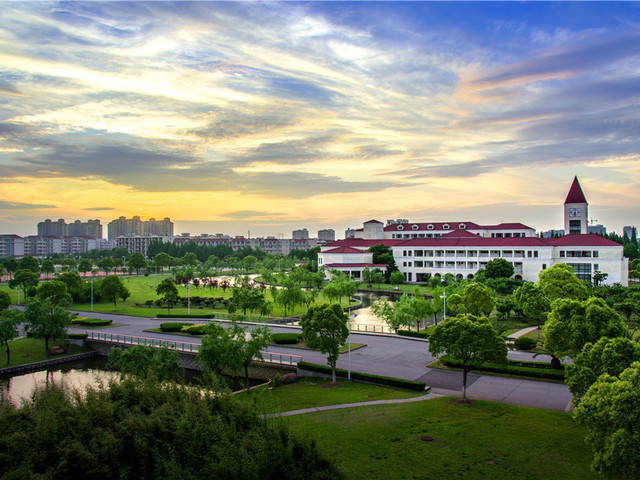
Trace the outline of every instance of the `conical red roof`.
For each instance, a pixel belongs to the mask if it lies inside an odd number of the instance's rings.
[[[572,184],[568,194],[564,203],[566,204],[583,203],[587,203],[587,201],[582,190],[576,175]]]

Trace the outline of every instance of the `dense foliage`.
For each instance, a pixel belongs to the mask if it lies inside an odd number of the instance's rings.
[[[331,462],[319,453],[313,443],[295,438],[279,423],[273,424],[259,418],[227,396],[171,384],[162,385],[152,380],[142,381],[129,378],[120,383],[88,390],[82,394],[70,393],[51,385],[36,393],[31,401],[18,408],[5,404],[0,405],[0,475],[6,479],[45,478],[124,479],[199,479],[203,478],[236,479],[340,479],[342,475]]]

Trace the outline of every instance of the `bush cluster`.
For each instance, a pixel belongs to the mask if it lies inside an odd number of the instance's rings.
[[[426,387],[426,383],[422,382],[418,382],[390,377],[381,376],[359,372],[351,371],[351,379],[358,380],[370,383],[417,391],[424,391]],[[297,364],[299,369],[328,374],[331,374],[331,367],[324,365],[319,365],[302,361]],[[343,369],[336,369],[336,375],[342,377],[348,377],[348,371]]]
[[[272,339],[274,343],[279,344],[296,344],[302,339],[302,335],[297,333],[276,333],[272,335]]]
[[[111,324],[113,320],[105,319],[98,319],[83,317],[79,317],[72,319],[72,325],[93,326],[95,327],[100,326],[106,326]]]
[[[190,325],[184,326],[181,330],[182,332],[187,333],[191,335],[204,335],[208,332],[206,330],[208,325],[204,324],[200,324],[194,325]]]
[[[428,339],[430,335],[430,333],[425,331],[420,331],[402,330],[398,330],[397,333],[399,335],[418,338]]]
[[[490,362],[473,365],[472,370],[496,373],[502,373],[512,375],[516,375],[564,381],[564,368],[558,369],[552,368],[549,363],[533,362],[522,362],[509,360],[507,365],[494,364]],[[439,359],[445,366],[455,368],[462,368],[462,361],[457,359],[452,358],[445,355]]]
[[[156,313],[156,318],[164,318],[168,319],[175,318],[182,318],[205,319],[210,319],[214,317],[214,315],[210,313],[211,314],[189,314],[191,315],[183,314],[164,314],[158,313],[157,315]]]
[[[76,339],[83,340],[87,338],[89,334],[85,333],[68,333],[67,336],[70,339]]]
[[[519,337],[514,341],[514,345],[517,350],[531,350],[537,346],[537,342],[536,340],[529,337]]]
[[[160,329],[164,332],[179,332],[186,326],[191,326],[194,324],[190,323],[186,323],[182,322],[180,323],[161,323],[160,325]]]

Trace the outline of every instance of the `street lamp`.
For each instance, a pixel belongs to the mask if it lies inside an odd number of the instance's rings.
[[[90,311],[93,312],[93,289],[94,285],[93,283],[94,279],[92,276],[91,281],[91,307]],[[88,283],[87,281],[86,283]]]
[[[188,315],[190,315],[190,282],[191,284],[190,280],[187,285],[188,287]]]
[[[443,320],[446,320],[446,288],[444,288],[443,291],[444,295],[440,297],[444,299],[443,306]]]

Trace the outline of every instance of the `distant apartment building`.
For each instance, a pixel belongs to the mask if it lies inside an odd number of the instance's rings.
[[[323,230],[318,230],[317,235],[318,240],[320,243],[324,243],[331,242],[335,241],[335,231],[332,229],[321,229]]]
[[[165,217],[162,221],[151,218],[147,221],[141,220],[139,216],[135,216],[129,219],[122,216],[108,223],[108,240],[115,240],[119,237],[123,236],[127,237],[136,236],[155,235],[165,237],[174,235],[174,226],[169,217]]]
[[[130,253],[140,253],[145,256],[147,255],[147,249],[152,242],[159,241],[165,243],[169,243],[174,241],[174,236],[146,235],[130,235],[126,236],[122,235],[117,237],[115,240],[115,247],[124,248]]]
[[[30,236],[24,237],[24,256],[44,257],[49,255],[63,253],[62,244],[63,242],[61,237],[50,235],[34,235]]]
[[[95,239],[100,239],[103,235],[103,228],[99,219],[85,221],[75,220],[72,224],[67,224],[64,219],[59,219],[55,222],[47,218],[46,220],[37,224],[37,235],[42,236],[46,235],[60,237],[89,237]]]
[[[24,255],[24,239],[18,235],[12,234],[5,235],[0,235],[0,257],[20,257]]]
[[[307,229],[303,228],[304,229],[294,230],[292,233],[292,238],[295,239],[308,239],[309,237],[309,233]]]
[[[624,226],[623,229],[623,236],[625,236],[629,239],[632,239],[635,233],[637,239],[637,230],[635,226]]]
[[[213,237],[206,236],[196,237],[178,237],[173,239],[173,243],[183,245],[189,243],[194,243],[198,245],[208,245],[212,246],[221,245],[229,245],[235,252],[245,247],[249,247],[253,249],[259,249],[269,254],[279,254],[286,255],[290,253],[292,249],[308,250],[321,244],[316,238],[288,239],[277,238],[272,236],[256,238],[247,238],[243,236],[232,237],[220,234]]]

